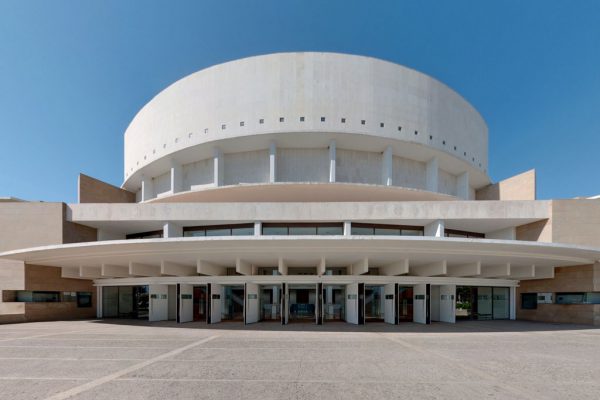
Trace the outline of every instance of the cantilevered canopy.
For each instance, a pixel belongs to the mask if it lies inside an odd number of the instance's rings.
[[[292,267],[316,267],[319,275],[329,267],[347,267],[348,274],[361,275],[376,267],[380,275],[443,276],[524,279],[553,278],[553,267],[590,264],[600,259],[600,249],[561,244],[483,239],[412,237],[333,236],[329,237],[305,236],[251,236],[246,237],[196,237],[108,241],[48,246],[0,253],[0,259],[19,260],[29,264],[62,267],[64,276],[92,279],[140,276],[164,276],[223,275],[227,268],[235,268],[238,273],[250,275],[255,267],[277,267],[284,276]]]

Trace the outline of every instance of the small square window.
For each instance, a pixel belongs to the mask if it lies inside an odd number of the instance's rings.
[[[443,139],[443,145],[447,144],[446,143],[445,139],[444,141]]]
[[[208,128],[205,128],[204,131],[205,134],[209,133],[208,132]]]
[[[279,122],[284,122],[284,117],[280,117],[279,120]]]
[[[167,145],[165,144],[163,144],[163,148],[166,148]]]
[[[472,160],[474,163],[475,160],[473,156]]]
[[[242,121],[240,123],[240,127],[244,127],[245,123],[246,122]]]
[[[458,150],[457,149],[456,145],[455,147],[454,145],[454,151]]]
[[[305,121],[305,117],[303,116],[301,117],[300,118],[300,122],[304,122]]]
[[[222,124],[221,127],[222,130],[225,130],[226,128],[226,124]]]
[[[365,120],[361,120],[361,124],[364,125],[366,124],[366,121]]]
[[[189,134],[188,132],[188,137],[191,138],[192,136],[192,132],[190,132]]]
[[[432,140],[433,138],[433,137],[431,134],[429,137],[429,140]]]
[[[175,138],[174,141],[176,143],[178,143],[178,138]]]
[[[346,123],[346,118],[341,118],[341,123]]]
[[[264,124],[264,119],[259,119],[259,124]]]
[[[399,132],[403,129],[402,128],[401,126],[398,126],[397,129]]]
[[[464,153],[463,153],[465,157],[467,154],[465,151]]]
[[[416,129],[414,133],[416,135],[418,135],[418,131]]]
[[[321,117],[321,122],[325,122],[325,117]]]
[[[380,124],[381,129],[382,128],[384,127],[384,123],[382,121]]]

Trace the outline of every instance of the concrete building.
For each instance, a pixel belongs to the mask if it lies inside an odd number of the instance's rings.
[[[232,320],[254,323],[258,321],[362,324],[378,321],[394,324],[410,321],[426,324],[435,321],[452,323],[460,319],[523,319],[600,324],[600,199],[536,200],[534,170],[492,184],[488,175],[488,132],[483,118],[465,99],[443,84],[419,72],[381,60],[358,56],[323,53],[288,53],[253,57],[218,65],[190,75],[168,87],[141,109],[125,132],[124,182],[119,188],[80,174],[78,204],[27,202],[9,198],[0,201],[0,322],[87,317],[217,322]]]

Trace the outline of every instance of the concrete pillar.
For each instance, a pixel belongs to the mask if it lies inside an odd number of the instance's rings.
[[[457,177],[457,197],[458,197],[465,200],[469,200],[470,194],[469,180],[469,176],[468,172],[464,172]]]
[[[429,224],[424,227],[424,236],[443,237],[444,237],[445,224],[443,220],[437,220]]]
[[[269,151],[269,183],[273,183],[276,182],[276,145],[274,141],[270,142]]]
[[[261,236],[262,234],[262,222],[258,221],[257,220],[254,224],[254,236]]]
[[[329,182],[332,183],[336,182],[336,144],[335,140],[331,140],[329,147]]]
[[[387,146],[383,153],[382,172],[382,185],[388,186],[392,186],[392,179],[393,163],[392,150],[391,146]]]
[[[181,164],[177,163],[175,160],[171,160],[171,168],[170,172],[171,178],[171,185],[170,190],[172,194],[182,191],[183,185],[182,168]]]
[[[103,287],[98,285],[97,289],[96,304],[97,308],[96,312],[97,318],[102,318],[103,316],[102,306],[103,302],[102,295],[103,291]]]
[[[351,222],[349,221],[344,221],[343,226],[343,235],[346,236],[351,236]]]
[[[516,288],[514,287],[510,287],[510,302],[509,300],[510,308],[510,320],[515,320],[516,318]]]
[[[141,200],[142,202],[147,201],[153,198],[154,196],[153,180],[150,177],[142,176]]]
[[[434,157],[427,162],[426,169],[426,190],[434,192],[438,192],[438,159]]]
[[[214,186],[223,186],[224,176],[224,158],[223,154],[221,150],[217,148],[213,149],[214,165],[214,181],[213,179]]]
[[[164,224],[163,229],[163,238],[183,237],[183,229],[182,227],[171,222],[168,222]]]

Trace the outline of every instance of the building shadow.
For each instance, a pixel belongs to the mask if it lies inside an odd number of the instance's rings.
[[[363,333],[416,333],[423,334],[454,333],[469,334],[467,333],[538,332],[596,330],[600,333],[600,327],[588,325],[536,322],[532,321],[512,321],[506,320],[484,321],[459,321],[454,324],[438,322],[426,325],[409,322],[405,322],[395,325],[379,322],[366,323],[365,325],[355,325],[344,322],[331,322],[318,325],[311,322],[296,322],[283,325],[278,322],[260,322],[246,325],[242,322],[222,322],[214,324],[207,324],[203,322],[190,322],[178,324],[174,321],[168,321],[150,322],[142,320],[122,319],[101,319],[90,321],[99,324],[148,327],[157,327],[177,329],[187,329],[217,331],[262,331],[285,332],[340,332]]]

